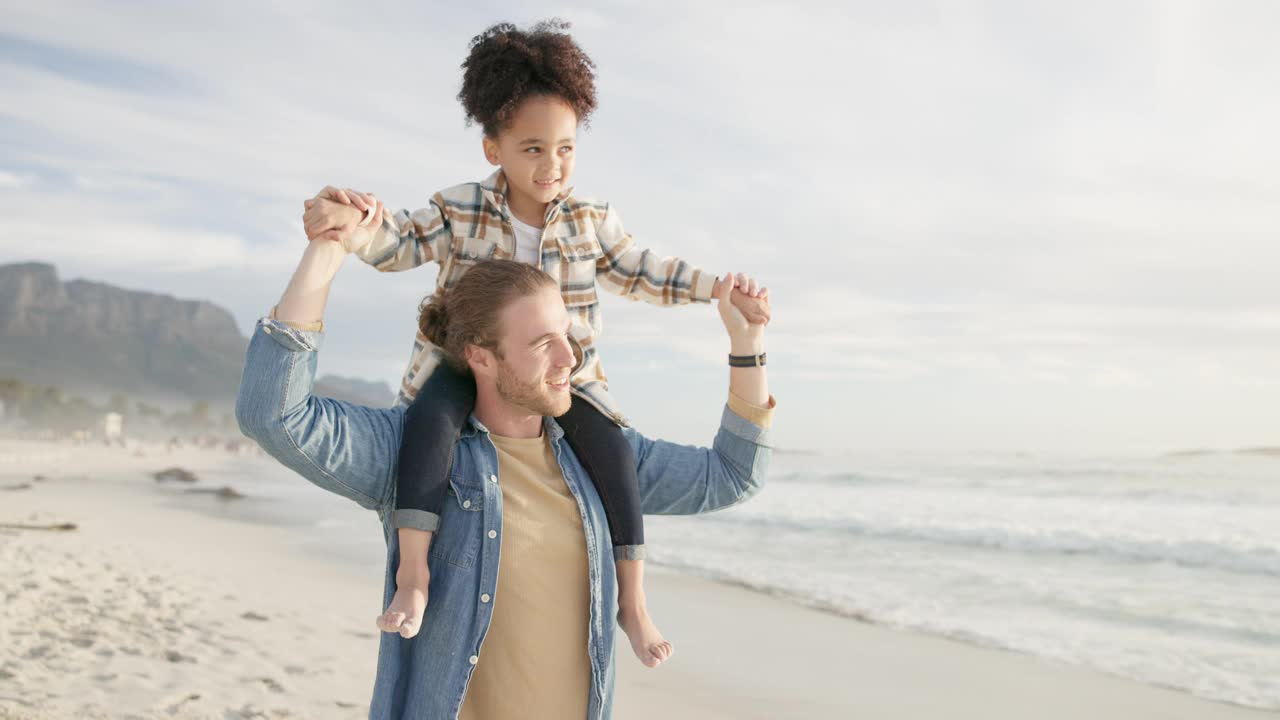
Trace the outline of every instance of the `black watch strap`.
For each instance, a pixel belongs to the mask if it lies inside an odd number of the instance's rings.
[[[729,355],[729,363],[730,367],[762,367],[766,365],[767,353],[762,353],[758,355],[745,355],[741,356],[735,355]]]

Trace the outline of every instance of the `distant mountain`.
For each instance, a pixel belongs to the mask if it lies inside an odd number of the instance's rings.
[[[0,378],[14,378],[29,384],[55,384],[67,392],[96,398],[117,392],[140,399],[183,403],[203,399],[221,407],[231,406],[238,388],[247,340],[241,335],[230,312],[212,303],[118,288],[102,283],[79,280],[61,282],[53,265],[42,263],[0,265]],[[318,382],[317,393],[381,407],[391,406],[395,396],[386,383],[375,383],[329,376]]]
[[[108,391],[148,397],[203,399],[225,401],[235,396],[247,340],[239,333],[231,313],[211,303],[123,289],[87,280],[60,281],[52,264],[27,263],[0,266],[0,377],[14,377],[29,383],[55,384],[67,390],[81,392]]]
[[[379,408],[392,407],[397,396],[386,382],[375,382],[329,375],[318,378],[314,387],[315,394],[370,407]]]

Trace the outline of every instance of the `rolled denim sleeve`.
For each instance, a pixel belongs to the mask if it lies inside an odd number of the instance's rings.
[[[628,427],[624,429],[636,455],[642,510],[645,514],[699,514],[725,508],[746,500],[760,491],[764,484],[772,451],[770,430],[735,413],[731,405],[725,405],[719,429],[710,449],[648,439]]]
[[[394,473],[403,424],[403,408],[375,409],[313,395],[317,356],[323,337],[320,333],[297,329],[277,320],[262,318],[255,329],[248,348],[236,405],[236,417],[243,434],[257,442],[267,453],[314,484],[372,509],[384,509],[391,501],[394,491]]]

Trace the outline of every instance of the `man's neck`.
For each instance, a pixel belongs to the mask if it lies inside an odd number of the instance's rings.
[[[530,414],[527,409],[515,407],[505,401],[495,393],[484,392],[478,388],[477,400],[474,412],[476,419],[488,429],[490,433],[501,437],[518,438],[532,438],[539,437],[543,430],[543,416]]]

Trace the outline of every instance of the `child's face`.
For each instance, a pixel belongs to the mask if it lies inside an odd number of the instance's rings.
[[[577,123],[576,113],[562,100],[556,97],[539,96],[526,99],[516,111],[509,126],[500,132],[497,138],[484,137],[484,153],[491,164],[501,166],[509,184],[509,204],[530,209],[536,203],[539,211],[569,184],[574,164]]]

